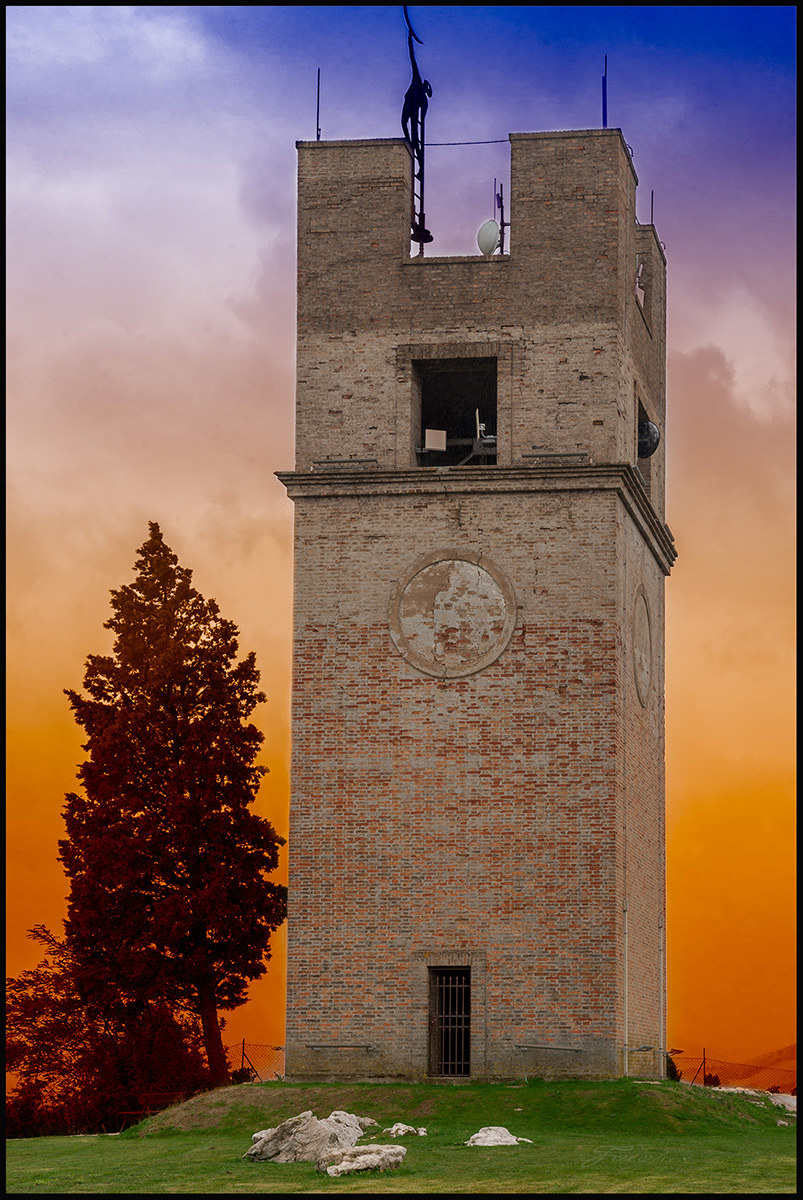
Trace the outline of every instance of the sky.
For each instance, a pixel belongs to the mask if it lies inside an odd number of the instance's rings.
[[[240,652],[255,650],[268,700],[254,716],[265,733],[262,761],[269,769],[256,805],[284,836],[288,826],[293,507],[273,472],[293,468],[296,141],[316,138],[318,69],[322,139],[396,137],[410,70],[401,6],[7,6],[8,309],[7,522],[7,972],[14,976],[40,958],[25,932],[39,922],[61,932],[68,886],[56,856],[63,804],[84,755],[63,689],[80,687],[87,654],[109,652],[109,591],[131,580],[136,553],[154,519],[198,587],[240,628]],[[600,127],[602,65],[607,54],[608,126],[621,128],[639,178],[637,217],[654,221],[668,260],[667,518],[680,554],[667,586],[668,1045],[739,1062],[794,1042],[794,714],[795,8],[790,6],[411,6],[419,67],[434,89],[427,116],[427,220],[436,254],[476,253],[475,231],[492,213],[493,186],[509,178],[508,132]],[[228,1015],[224,1041],[283,1045],[284,932],[275,936],[273,960],[245,1006]]]

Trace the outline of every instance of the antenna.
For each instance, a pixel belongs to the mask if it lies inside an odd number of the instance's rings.
[[[651,196],[650,201],[650,225],[654,225],[653,212],[653,208],[654,192],[652,189],[650,195]]]
[[[604,71],[602,79],[602,128],[607,130],[607,53],[604,57]]]
[[[320,119],[320,74],[321,76],[320,68],[317,69],[317,101],[316,124],[316,140],[320,141],[321,136]]]
[[[500,215],[499,221],[493,218],[485,222],[480,228],[477,235],[477,240],[481,253],[488,259],[499,247],[500,253],[504,253],[504,229],[510,225],[504,219],[504,206],[502,185],[497,189],[497,180],[494,179],[494,198],[493,205],[495,214],[498,207]]]
[[[496,190],[496,180],[494,181],[495,199],[495,207],[499,209],[500,240],[499,245],[500,254],[504,254],[505,246],[505,228],[509,227],[509,223],[504,220],[504,210],[503,187],[500,182],[498,193]]]

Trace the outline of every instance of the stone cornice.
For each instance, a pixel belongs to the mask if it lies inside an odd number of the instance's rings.
[[[648,497],[639,472],[629,463],[575,465],[555,464],[532,466],[469,466],[446,468],[431,467],[394,470],[369,465],[356,469],[345,464],[306,472],[275,472],[292,499],[370,496],[489,494],[608,490],[616,493],[641,533],[665,575],[669,574],[677,555],[673,537],[667,525],[660,520]]]

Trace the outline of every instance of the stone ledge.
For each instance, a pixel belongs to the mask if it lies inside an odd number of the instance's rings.
[[[397,470],[378,467],[366,471],[343,466],[306,472],[275,472],[292,499],[379,496],[472,494],[480,495],[561,491],[613,491],[617,493],[645,539],[664,574],[668,575],[677,557],[674,540],[668,526],[660,520],[649,499],[637,469],[629,463],[583,464],[550,463],[530,466],[481,466],[412,468]]]

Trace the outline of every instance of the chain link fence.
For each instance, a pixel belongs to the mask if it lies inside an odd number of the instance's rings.
[[[669,1056],[681,1080],[703,1086],[718,1087],[738,1087],[783,1094],[796,1095],[796,1070],[745,1063],[736,1063],[710,1057],[704,1051],[702,1056],[692,1056],[677,1053]]]
[[[234,1082],[240,1083],[244,1082],[265,1081],[284,1077],[285,1069],[285,1054],[284,1047],[263,1044],[249,1043],[244,1040],[240,1043],[226,1047],[226,1051]]]
[[[679,1078],[686,1082],[702,1086],[740,1087],[771,1092],[796,1095],[796,1070],[745,1063],[737,1063],[707,1056],[704,1051],[702,1057],[678,1053],[668,1056]],[[285,1047],[243,1041],[225,1048],[235,1082],[257,1082],[283,1078],[285,1073]],[[668,1075],[672,1078],[672,1070],[669,1066]]]

